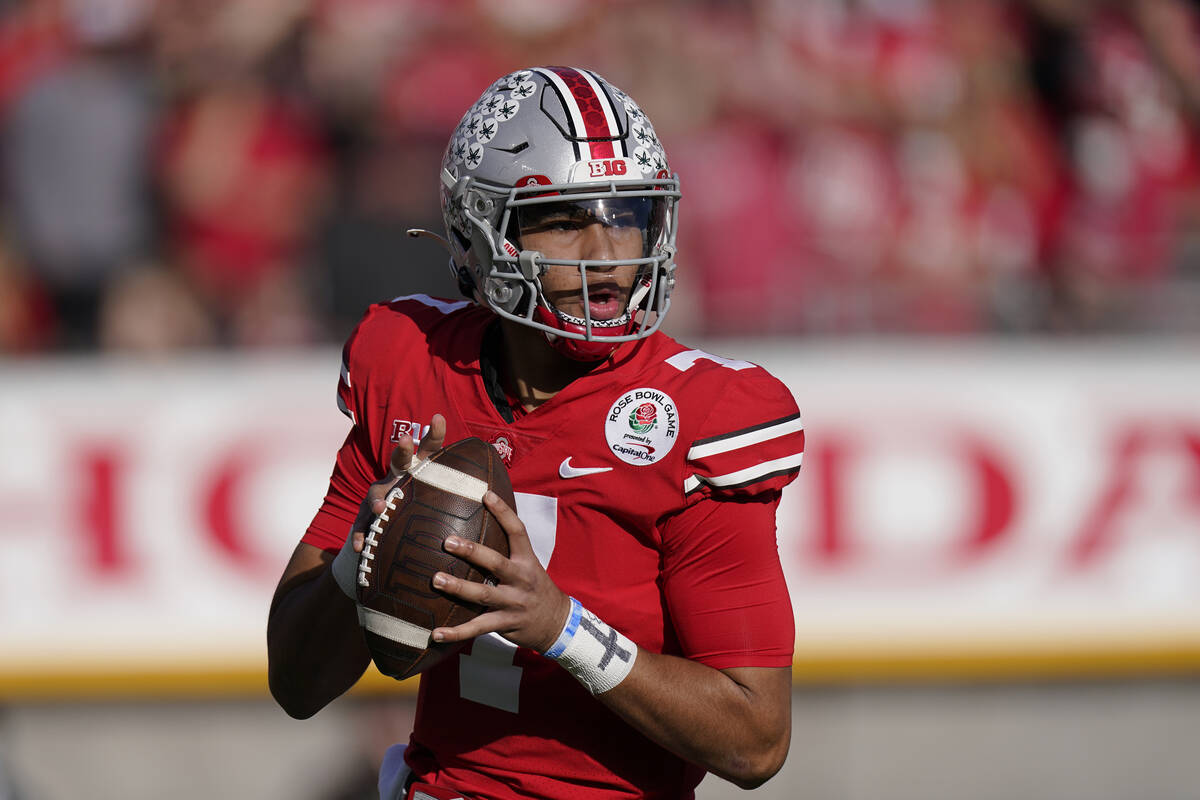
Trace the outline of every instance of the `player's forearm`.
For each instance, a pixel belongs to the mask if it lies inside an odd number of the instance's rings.
[[[779,771],[786,757],[790,741],[790,671],[786,669],[744,668],[723,672],[690,660],[639,650],[633,670],[619,685],[597,697],[639,731],[667,749],[744,788],[756,788]]]
[[[354,604],[338,588],[326,567],[308,580],[295,584],[278,594],[269,616],[268,633],[269,684],[273,697],[289,715],[301,719],[310,717],[353,685],[363,673],[370,658],[357,622]]]

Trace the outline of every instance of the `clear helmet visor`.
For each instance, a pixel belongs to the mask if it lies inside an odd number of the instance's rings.
[[[642,299],[650,286],[646,272],[654,268],[647,258],[659,241],[667,212],[667,203],[662,199],[644,196],[622,197],[607,196],[582,199],[555,199],[517,207],[515,218],[516,237],[522,250],[536,251],[544,257],[538,283],[540,301],[564,322],[588,330],[594,326],[610,328],[627,326],[635,303]]]
[[[625,197],[618,196],[576,200],[558,199],[518,206],[513,220],[511,233],[522,249],[535,249],[550,254],[574,254],[581,248],[593,225],[599,225],[614,253],[612,260],[646,258],[661,238],[667,215],[667,203],[665,199],[641,196]]]

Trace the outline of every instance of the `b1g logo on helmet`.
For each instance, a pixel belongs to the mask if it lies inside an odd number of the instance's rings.
[[[628,170],[627,165],[623,159],[606,159],[602,160],[593,160],[588,162],[591,177],[600,177],[619,176],[627,174]]]
[[[572,168],[569,178],[571,182],[591,180],[602,180],[608,178],[618,178],[639,177],[640,172],[632,160],[626,157],[598,159],[577,162]]]
[[[623,394],[611,407],[605,422],[605,435],[610,451],[626,463],[638,466],[646,466],[657,462],[667,455],[675,445],[679,427],[679,414],[673,399],[660,390],[645,386]]]

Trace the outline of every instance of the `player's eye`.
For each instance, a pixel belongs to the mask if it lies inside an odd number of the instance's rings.
[[[564,214],[544,217],[533,222],[521,226],[521,234],[552,232],[566,233],[579,231],[588,224],[589,220]]]

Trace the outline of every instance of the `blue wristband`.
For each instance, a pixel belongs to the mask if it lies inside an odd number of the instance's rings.
[[[565,625],[553,645],[544,654],[547,658],[558,659],[566,649],[575,635],[578,628],[582,613],[582,604],[573,597],[569,597],[571,604],[571,610]]]

